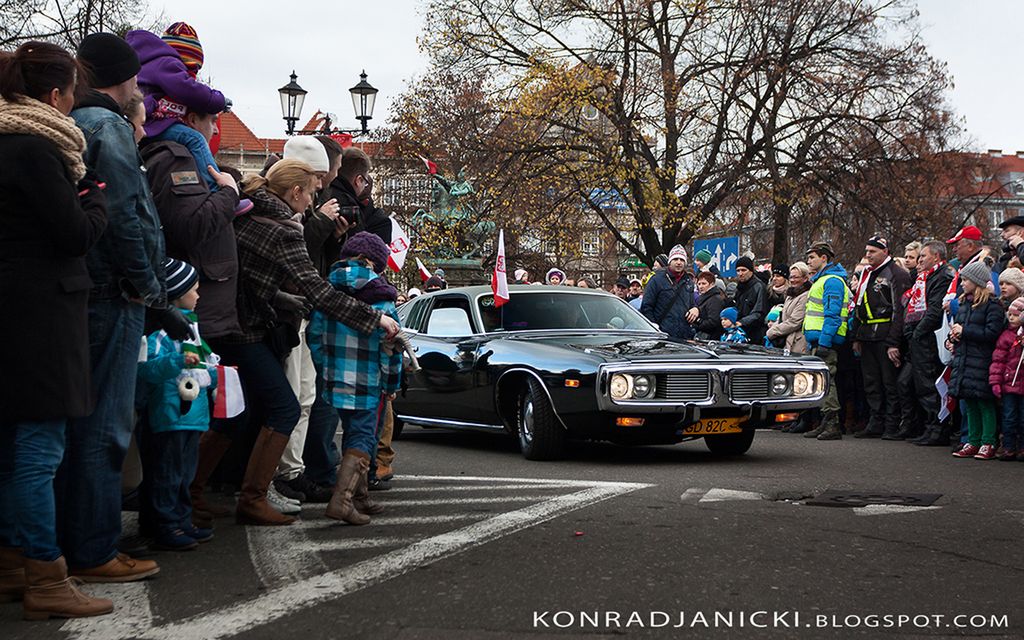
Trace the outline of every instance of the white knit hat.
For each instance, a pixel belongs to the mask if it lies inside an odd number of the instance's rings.
[[[1000,273],[999,278],[1000,285],[1001,283],[1006,282],[1016,287],[1019,293],[1024,294],[1024,271],[1018,268],[1010,267],[1005,269]]]
[[[670,261],[677,258],[681,258],[685,263],[687,260],[687,254],[685,248],[681,245],[676,244],[669,253],[668,257]]]
[[[285,144],[283,154],[284,159],[293,159],[306,163],[316,172],[327,172],[331,169],[326,149],[322,143],[313,136],[297,136],[289,139]]]

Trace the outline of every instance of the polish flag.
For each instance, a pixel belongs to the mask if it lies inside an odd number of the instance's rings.
[[[500,307],[509,301],[510,297],[507,279],[505,253],[503,234],[503,228],[499,233],[498,246],[494,272],[491,285],[494,296],[495,307]]]
[[[245,401],[236,367],[230,366],[216,365],[218,385],[213,413],[214,418],[226,419],[236,417],[245,410]]]
[[[938,419],[940,422],[950,416],[956,405],[956,399],[948,395],[948,389],[951,377],[951,367],[947,366],[937,380],[935,384],[940,396],[940,409],[938,415]]]
[[[426,267],[425,267],[418,257],[416,261],[421,281],[426,282],[432,275]]]
[[[417,157],[419,157],[424,163],[430,175],[436,175],[438,170],[436,164],[421,155]]]
[[[388,267],[395,272],[400,272],[404,265],[410,245],[410,238],[397,222],[393,216],[390,218],[392,230],[391,236],[393,240],[390,245],[390,254],[388,258]]]

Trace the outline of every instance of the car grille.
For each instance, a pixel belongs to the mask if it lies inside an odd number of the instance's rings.
[[[658,374],[655,398],[676,401],[699,401],[706,400],[711,394],[711,379],[709,373],[699,372],[687,372],[683,373],[674,373]]]
[[[730,397],[734,400],[738,400],[743,401],[764,399],[770,397],[769,380],[769,374],[762,372],[733,372],[730,378]]]

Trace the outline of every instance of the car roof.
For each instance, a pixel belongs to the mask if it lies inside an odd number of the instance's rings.
[[[517,284],[509,286],[510,295],[520,293],[563,293],[586,294],[590,295],[599,294],[612,296],[613,294],[602,289],[597,289],[552,285],[529,285]],[[489,285],[478,285],[474,286],[455,287],[422,294],[414,299],[434,297],[439,295],[455,293],[462,293],[470,297],[494,293]]]

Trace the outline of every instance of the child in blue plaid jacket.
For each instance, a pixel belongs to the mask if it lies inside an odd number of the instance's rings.
[[[324,399],[337,409],[343,426],[342,459],[339,478],[325,513],[328,517],[354,524],[367,524],[370,516],[379,513],[384,509],[369,500],[367,477],[370,461],[375,456],[385,397],[392,400],[399,387],[402,368],[401,349],[386,340],[384,330],[379,328],[370,334],[362,333],[315,310],[308,327],[308,341],[313,360],[324,379]],[[395,303],[398,291],[381,275],[391,251],[381,238],[368,232],[359,232],[350,237],[342,249],[339,261],[333,265],[328,280],[334,288],[370,305],[398,321]]]

